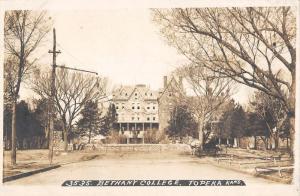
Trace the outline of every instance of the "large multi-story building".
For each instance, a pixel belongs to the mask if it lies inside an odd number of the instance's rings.
[[[150,87],[142,84],[140,84],[133,86],[122,86],[118,88],[113,92],[113,96],[112,100],[115,106],[117,118],[117,120],[114,127],[122,134],[126,136],[127,140],[127,143],[137,142],[139,143],[144,142],[144,138],[146,130],[164,130],[167,128],[170,118],[170,114],[174,106],[174,100],[178,92],[178,88],[181,81],[177,82],[173,76],[168,82],[167,76],[164,76],[164,86],[158,91],[151,90]]]
[[[183,93],[182,84],[182,79],[180,78],[176,81],[175,77],[171,77],[169,81],[167,76],[164,76],[164,84],[163,88],[159,90],[158,102],[159,106],[159,128],[160,130],[164,130],[168,127],[171,116],[171,114],[174,108],[178,101],[179,96],[180,98],[180,93]]]
[[[117,121],[114,126],[119,128],[117,129],[124,134],[128,138],[128,142],[132,142],[129,140],[137,139],[139,143],[144,140],[144,131],[151,129],[159,129],[158,108],[158,100],[157,102],[158,95],[157,91],[154,91],[145,85],[140,84],[133,86],[122,86],[113,92],[113,102],[116,109]],[[136,136],[136,138],[133,137]]]

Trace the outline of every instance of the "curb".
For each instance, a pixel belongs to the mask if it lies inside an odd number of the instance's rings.
[[[10,181],[11,181],[21,178],[33,175],[39,173],[40,173],[54,169],[61,167],[61,165],[54,165],[52,166],[51,166],[44,168],[23,173],[11,176],[5,177],[4,177],[2,181],[3,181],[3,183]]]
[[[213,161],[210,161],[213,166],[214,164],[214,166],[222,168],[227,169],[241,173],[251,175],[253,176],[262,178],[273,181],[286,184],[291,184],[292,182],[292,180],[286,179],[282,179],[277,177],[265,175],[263,174],[256,174],[252,172],[249,172],[234,168],[219,164],[217,164]]]

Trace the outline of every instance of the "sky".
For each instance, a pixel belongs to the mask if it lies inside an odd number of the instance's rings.
[[[56,30],[57,48],[62,53],[57,56],[57,64],[61,65],[98,72],[100,75],[108,78],[110,82],[111,87],[118,85],[124,85],[145,84],[150,86],[153,90],[157,90],[163,86],[163,76],[167,75],[177,67],[186,63],[187,59],[178,53],[176,49],[168,45],[160,33],[158,28],[151,18],[151,11],[148,9],[138,9],[111,9],[80,11],[49,11],[49,15],[53,21],[53,26]],[[50,67],[52,61],[52,57],[47,51],[52,48],[53,41],[52,36],[53,36],[51,31],[39,51],[41,54],[40,63]],[[246,103],[250,93],[249,88],[238,86],[234,98],[241,103]],[[25,98],[33,94],[27,89],[21,90],[21,97]]]

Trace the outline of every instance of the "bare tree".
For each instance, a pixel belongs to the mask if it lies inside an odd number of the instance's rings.
[[[296,21],[295,10],[289,7],[277,7],[257,8],[249,7],[247,8],[220,8],[180,9],[157,9],[153,10],[154,19],[160,26],[163,33],[171,45],[175,46],[181,53],[194,63],[231,78],[240,83],[259,90],[279,100],[285,105],[285,109],[291,125],[291,149],[293,149],[295,126],[295,89],[296,79],[295,75],[296,57]]]
[[[5,62],[8,62],[4,65],[11,67],[6,67],[6,69],[11,69],[11,74],[5,74],[7,82],[5,87],[9,92],[10,97],[12,104],[12,139],[11,164],[14,165],[16,164],[16,106],[19,94],[21,83],[26,75],[35,63],[36,59],[32,59],[32,55],[41,43],[41,42],[50,29],[49,20],[47,17],[46,12],[38,12],[28,11],[7,11],[5,14],[4,36],[5,46]]]
[[[105,97],[106,89],[106,79],[99,78],[89,75],[80,73],[76,73],[69,71],[65,69],[58,69],[56,76],[56,80],[55,87],[56,85],[55,102],[56,110],[63,125],[64,150],[67,151],[68,147],[68,139],[70,132],[74,125],[77,118],[80,114],[80,112],[83,107],[87,102],[92,100],[96,101],[101,99]],[[32,87],[33,91],[43,98],[48,98],[51,96],[50,85],[51,82],[50,77],[50,72],[46,72],[42,73],[37,73],[34,81]]]
[[[232,80],[224,77],[220,77],[219,74],[212,72],[205,68],[195,65],[188,65],[190,66],[185,66],[177,70],[177,74],[179,74],[187,83],[184,88],[186,92],[179,94],[180,96],[178,100],[179,102],[184,103],[189,106],[189,107],[197,121],[198,125],[199,140],[202,148],[206,141],[208,140],[212,133],[211,131],[207,130],[204,133],[205,127],[208,123],[219,119],[222,113],[223,109],[229,101],[232,94]]]

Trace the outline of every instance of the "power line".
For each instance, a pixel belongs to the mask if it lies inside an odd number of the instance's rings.
[[[82,61],[73,55],[67,50],[63,47],[62,46],[62,45],[57,42],[57,44],[60,48],[64,50],[64,52],[65,52],[71,57],[75,60],[79,62],[80,64],[84,64],[83,61]]]

